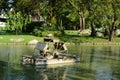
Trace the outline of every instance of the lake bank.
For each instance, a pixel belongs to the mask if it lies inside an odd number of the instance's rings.
[[[99,43],[92,42],[90,43],[85,42],[87,43],[77,43],[65,42],[66,45],[87,45],[85,46],[90,45],[96,45],[105,46],[114,45],[112,46],[117,45],[118,45],[119,47],[120,43],[111,42],[105,43],[102,42],[102,43],[97,42]],[[0,43],[0,45],[37,45],[35,44],[23,43]]]

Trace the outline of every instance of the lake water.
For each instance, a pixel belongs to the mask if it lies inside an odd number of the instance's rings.
[[[0,80],[120,80],[120,46],[78,46],[80,45],[76,46],[74,45],[68,46],[69,53],[71,54],[75,54],[79,56],[81,61],[80,63],[68,64],[53,65],[36,67],[34,66],[30,66],[28,65],[24,66],[20,64],[21,56],[24,55],[30,55],[34,53],[34,46],[29,46],[23,45],[25,46],[19,45],[1,45],[0,48]]]

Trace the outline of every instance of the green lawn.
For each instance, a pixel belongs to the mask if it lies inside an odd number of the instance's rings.
[[[30,35],[0,35],[0,43],[26,43],[26,44],[30,41],[34,39],[39,40],[37,41],[42,41],[44,39],[42,37],[38,37]],[[14,42],[16,41],[13,41],[18,39],[22,41]]]
[[[75,43],[109,43],[109,42],[106,38],[98,37],[91,37],[88,35],[81,35],[77,34],[77,31],[73,30],[75,31],[71,30],[67,30],[66,32],[65,30],[65,35],[63,35],[55,37],[56,38],[57,38],[64,42],[67,42],[70,43],[68,42],[72,43],[70,42]],[[43,38],[45,37],[39,37],[27,34],[23,34],[23,33],[18,35],[12,34],[1,34],[0,37],[0,43],[14,43],[18,44],[16,43],[23,44],[28,44],[28,42],[35,39],[39,41],[43,41]],[[120,38],[119,37],[115,37],[115,41],[114,39],[113,43],[120,43]],[[17,40],[21,39],[23,40],[17,42],[13,40],[15,39],[19,39]]]
[[[104,37],[91,37],[88,35],[81,35],[77,34],[77,31],[65,31],[66,35],[58,37],[63,41],[65,42],[69,42],[82,43],[109,43],[108,39]],[[120,43],[120,37],[115,37],[113,42],[116,43]]]

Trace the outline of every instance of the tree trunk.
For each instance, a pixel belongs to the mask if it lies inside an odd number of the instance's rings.
[[[85,18],[83,16],[82,21],[83,25],[83,29],[85,29]]]
[[[80,29],[79,29],[81,32],[82,28],[82,17],[80,15],[79,20],[80,24],[79,22]]]
[[[62,25],[62,18],[60,16],[60,30],[63,36],[65,34],[64,29]]]
[[[37,9],[37,13],[39,17],[39,20],[41,20],[40,13],[39,9]]]
[[[91,36],[94,37],[96,36],[94,24],[94,22],[92,22],[91,25]]]
[[[111,29],[109,35],[109,39],[108,37],[109,41],[113,41],[114,39],[114,30]]]
[[[80,30],[79,28],[80,31],[84,29],[85,29],[85,20],[83,15],[84,14],[79,12],[79,20],[80,24],[79,22]]]
[[[115,25],[114,27],[114,21],[112,24],[112,28],[109,29],[109,33],[108,37],[109,35],[108,39],[109,41],[113,41],[114,40],[114,36],[116,29]]]

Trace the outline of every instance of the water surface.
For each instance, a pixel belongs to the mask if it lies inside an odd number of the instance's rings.
[[[120,46],[76,46],[74,45],[68,46],[69,53],[74,55],[75,54],[80,57],[81,62],[79,63],[60,65],[42,66],[38,67],[26,65],[26,66],[21,65],[20,63],[21,57],[22,55],[26,55],[37,54],[37,52],[34,53],[34,46],[10,45],[6,45],[2,46],[1,44],[0,49],[0,80],[120,80],[120,76],[119,78],[120,72]]]

